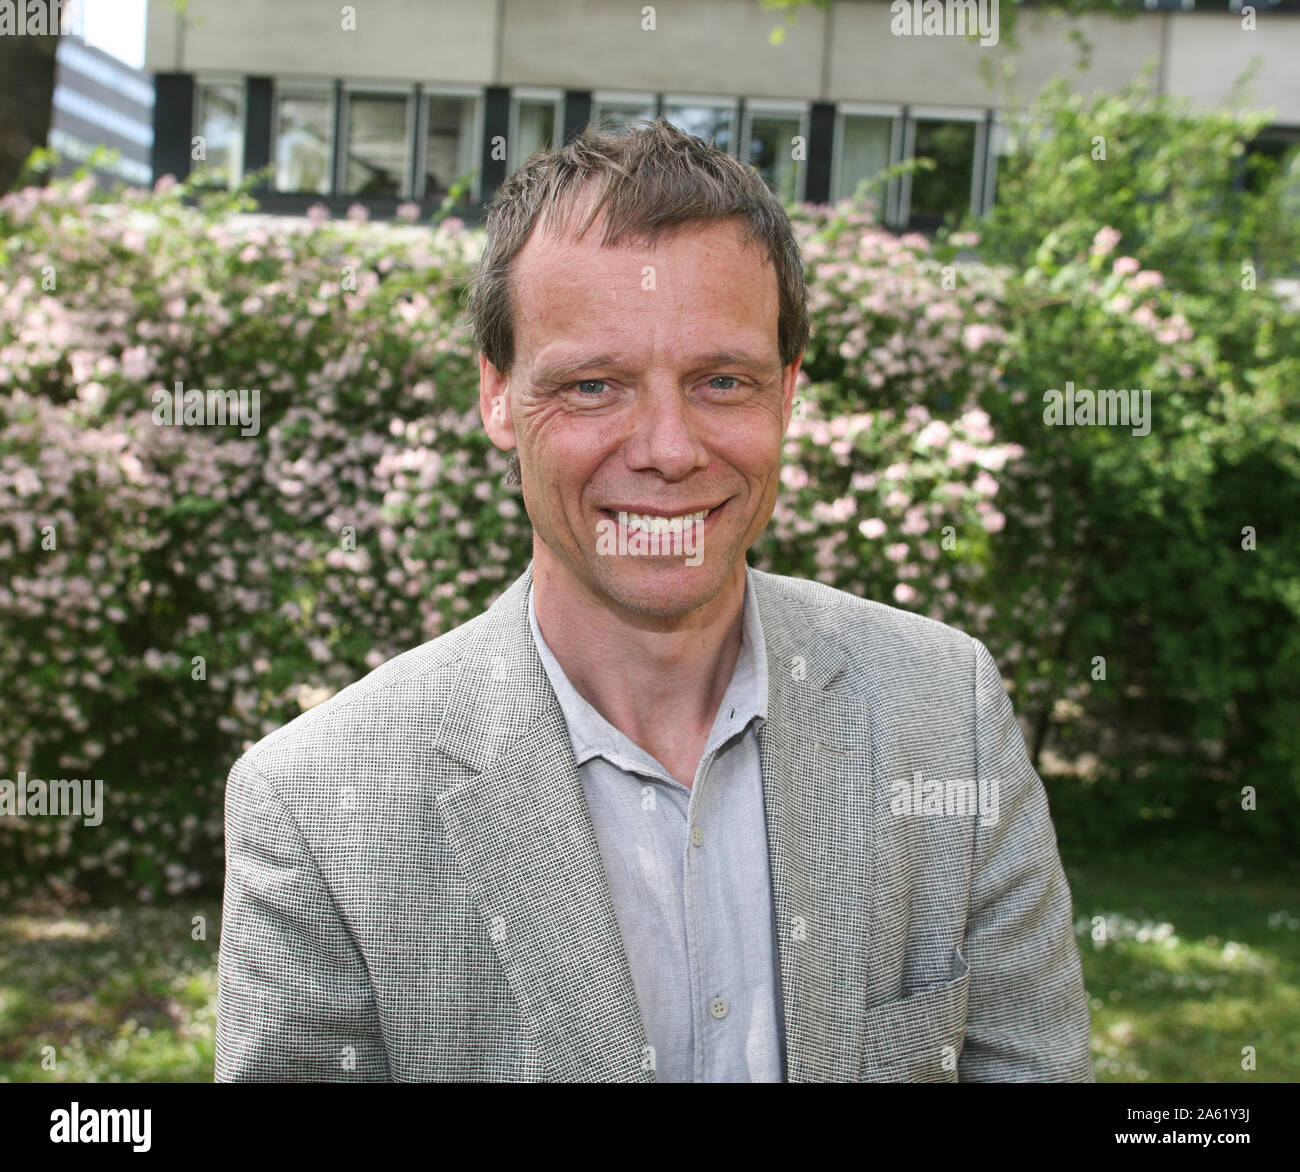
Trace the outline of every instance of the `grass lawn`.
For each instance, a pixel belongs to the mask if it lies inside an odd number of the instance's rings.
[[[1130,864],[1067,868],[1073,894],[1077,936],[1091,1005],[1094,1064],[1098,1082],[1300,1082],[1300,1055],[1294,1042],[1300,1035],[1300,887],[1294,878],[1254,877],[1207,862],[1203,868],[1136,867]],[[1105,917],[1106,944],[1098,946],[1092,939],[1094,917]],[[1243,1047],[1254,1047],[1255,1071],[1243,1070]]]
[[[1300,1055],[1293,1044],[1300,1035],[1300,890],[1294,880],[1236,876],[1211,866],[1180,871],[1125,863],[1069,868],[1078,939],[1092,1007],[1094,1059],[1098,1081],[1300,1081]],[[211,1081],[220,901],[213,899],[179,906],[0,915],[0,1081]],[[1242,1049],[1254,1046],[1256,1071],[1242,1069]],[[1096,916],[1105,918],[1105,944],[1092,941]],[[195,916],[203,916],[206,939],[196,940]]]
[[[11,1081],[133,1082],[140,1081],[211,1081],[213,1074],[217,952],[219,936],[220,899],[183,905],[71,910],[46,915],[0,915],[0,1079]],[[204,916],[206,940],[193,940],[195,916]]]

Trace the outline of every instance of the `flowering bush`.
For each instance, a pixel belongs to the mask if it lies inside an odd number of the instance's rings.
[[[1005,333],[995,324],[1003,277],[982,266],[943,264],[932,255],[929,242],[919,235],[894,236],[875,227],[868,213],[848,203],[834,207],[802,207],[793,216],[808,274],[812,336],[801,374],[801,388],[785,445],[784,486],[768,535],[754,548],[756,566],[819,580],[979,632],[993,615],[984,588],[992,535],[1002,529],[1006,519],[995,502],[1003,469],[1024,451],[997,438],[977,392],[997,376],[997,346]]]
[[[0,893],[122,889],[144,900],[220,885],[223,781],[232,762],[250,744],[385,660],[483,611],[528,562],[532,531],[478,418],[476,356],[460,309],[482,238],[460,224],[371,226],[359,212],[338,223],[316,213],[305,226],[232,215],[251,206],[240,196],[204,196],[165,181],[154,192],[126,191],[109,204],[87,181],[21,190],[0,200],[0,750],[0,777],[103,777],[107,807],[98,829],[64,818],[0,819]],[[850,205],[794,211],[809,274],[814,322],[772,525],[751,554],[756,566],[819,580],[963,627],[989,642],[1036,721],[1061,701],[1103,703],[1079,656],[1142,643],[1143,615],[1129,613],[1154,535],[1206,518],[1211,484],[1248,494],[1249,479],[1239,467],[1219,479],[1229,436],[1264,423],[1284,383],[1276,370],[1247,397],[1223,394],[1224,360],[1201,330],[1209,309],[1180,298],[1137,261],[1112,256],[1122,239],[1099,233],[1090,251],[1042,256],[1027,270],[958,261],[919,237],[886,235]],[[1113,430],[1042,426],[1043,379],[1161,387],[1154,442],[1132,450]],[[160,426],[156,398],[178,387],[259,390],[256,426]],[[1226,686],[1192,695],[1168,674],[1173,652],[1140,685],[1161,701],[1222,704]],[[1189,598],[1187,583],[1161,579],[1161,620]],[[1290,565],[1274,546],[1257,564],[1268,575]],[[1110,577],[1129,541],[1123,591]],[[1192,511],[1164,516],[1183,493]],[[1240,580],[1224,572],[1214,598]]]
[[[107,809],[100,829],[54,818],[3,819],[0,832],[13,886],[98,877],[152,899],[220,879],[223,776],[242,748],[401,650],[440,633],[480,607],[526,550],[527,529],[514,498],[500,484],[504,461],[482,436],[477,414],[475,358],[457,314],[480,241],[455,221],[402,234],[354,221],[288,232],[231,220],[238,201],[188,208],[184,189],[126,193],[117,206],[95,202],[89,183],[22,190],[0,201],[7,279],[0,287],[0,610],[6,645],[0,703],[0,755],[6,777],[104,777]],[[237,427],[158,427],[152,393],[185,388],[258,388],[261,420],[254,436]],[[440,558],[414,546],[433,528]],[[501,545],[491,543],[485,513],[499,517]],[[418,530],[401,520],[406,504],[420,512]]]

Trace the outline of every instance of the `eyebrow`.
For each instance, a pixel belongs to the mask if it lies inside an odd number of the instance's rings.
[[[622,356],[611,353],[600,353],[559,360],[540,366],[535,373],[536,383],[543,385],[561,384],[580,372],[599,368],[618,369],[623,361]],[[700,356],[692,365],[692,373],[721,367],[744,368],[756,373],[772,373],[779,369],[779,362],[744,350],[722,350]]]

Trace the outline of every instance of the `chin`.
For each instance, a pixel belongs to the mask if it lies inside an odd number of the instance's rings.
[[[706,560],[700,566],[690,566],[677,559],[655,566],[649,560],[629,556],[619,561],[642,564],[603,568],[597,579],[602,592],[632,613],[664,617],[673,617],[691,613],[716,598],[731,575],[731,567],[724,570]]]

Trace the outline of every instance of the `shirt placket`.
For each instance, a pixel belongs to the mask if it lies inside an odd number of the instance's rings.
[[[719,820],[708,817],[713,792],[708,788],[708,775],[717,753],[717,748],[707,751],[697,772],[688,806],[687,829],[683,868],[687,932],[687,952],[691,975],[691,1005],[693,1068],[694,1082],[705,1082],[721,1032],[722,1018],[715,1014],[716,1003],[722,994],[714,988],[718,971],[711,933],[701,924],[701,909],[709,906],[713,881],[707,849],[710,826],[715,828]]]

